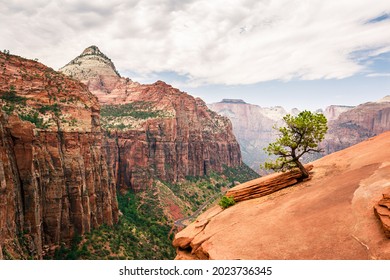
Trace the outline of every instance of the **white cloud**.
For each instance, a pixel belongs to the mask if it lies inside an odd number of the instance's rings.
[[[390,77],[390,73],[371,73],[369,74],[365,75],[368,77]]]
[[[248,84],[270,80],[288,80],[296,78],[307,80],[336,78],[341,79],[366,70],[360,56],[350,56],[364,50],[371,50],[363,53],[366,58],[390,51],[390,20],[366,24],[369,20],[390,11],[390,1],[351,0],[272,0],[242,0],[195,0],[187,1],[173,0],[91,1],[65,0],[59,1],[39,0],[32,3],[24,1],[0,0],[2,49],[9,49],[13,53],[32,58],[36,58],[54,68],[61,67],[92,44],[98,45],[114,62],[121,72],[131,71],[143,74],[164,71],[174,71],[188,77],[191,84]]]

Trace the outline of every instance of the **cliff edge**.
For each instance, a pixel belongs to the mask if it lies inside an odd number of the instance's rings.
[[[225,210],[216,205],[200,216],[197,220],[175,236],[173,243],[177,250],[177,259],[390,259],[390,240],[386,237],[388,225],[381,223],[388,221],[388,216],[380,219],[374,213],[374,205],[383,205],[390,186],[390,131],[346,149],[327,156],[314,162],[311,180],[293,186],[264,197],[243,201]]]

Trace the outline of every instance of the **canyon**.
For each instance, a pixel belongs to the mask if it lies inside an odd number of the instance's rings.
[[[153,247],[148,251],[161,250],[169,257],[169,249],[160,249],[159,240],[154,240],[151,230],[168,242],[169,224],[191,211],[192,203],[200,203],[202,199],[221,190],[204,186],[202,198],[197,199],[201,191],[189,201],[183,201],[185,192],[197,193],[197,187],[192,185],[190,190],[180,189],[181,184],[188,178],[207,178],[212,174],[214,182],[222,182],[216,174],[231,169],[243,167],[239,145],[236,140],[229,120],[208,109],[205,103],[161,81],[148,85],[139,84],[119,75],[110,59],[93,45],[58,72],[38,62],[6,53],[0,53],[1,72],[0,79],[1,106],[0,125],[0,177],[1,187],[0,208],[0,259],[27,258],[39,259],[60,256],[65,252],[71,253],[68,257],[74,256],[74,252],[68,250],[72,244],[80,244],[84,258],[90,258],[89,250],[93,250],[95,234],[119,235],[139,234],[132,237],[135,248],[149,242]],[[139,228],[139,232],[115,233],[113,225],[123,231],[129,221],[139,223],[143,218],[146,234]],[[128,217],[124,221],[118,198],[124,211],[135,211],[132,215],[142,212],[142,216],[133,221]],[[91,257],[110,257],[103,244],[98,254]],[[124,248],[115,251],[122,257]],[[130,257],[136,257],[140,254],[135,251]]]
[[[228,117],[232,122],[234,132],[240,145],[244,162],[257,172],[263,175],[269,173],[260,166],[267,160],[268,156],[263,149],[277,138],[277,131],[272,127],[284,125],[282,119],[284,115],[289,114],[296,115],[300,110],[294,109],[289,112],[280,106],[268,108],[246,103],[242,100],[227,100],[225,99],[220,102],[209,104],[209,108],[224,116]],[[390,129],[390,119],[389,115],[390,105],[390,100],[388,96],[382,99],[374,102],[369,102],[356,106],[331,105],[324,109],[315,111],[324,114],[328,121],[329,128],[324,141],[320,144],[323,150],[322,154],[310,155],[304,159],[304,162],[309,162],[317,159],[322,156],[344,149]]]
[[[161,81],[148,85],[143,85],[126,78],[120,77],[111,61],[94,45],[85,50],[82,54],[63,67],[59,71],[86,84],[91,92],[97,97],[102,105],[102,124],[105,129],[112,132],[118,140],[119,155],[121,159],[118,182],[121,188],[130,188],[138,191],[147,189],[152,182],[148,173],[164,181],[175,182],[188,176],[203,176],[212,171],[223,172],[223,166],[229,167],[242,165],[240,149],[232,130],[231,122],[225,117],[221,116],[210,110],[202,100],[191,96]],[[125,105],[132,104],[131,108]],[[123,113],[118,115],[118,110]]]
[[[41,258],[50,250],[62,243],[68,243],[77,234],[83,234],[103,224],[112,225],[118,221],[118,205],[116,197],[116,167],[109,162],[103,133],[99,123],[99,106],[97,98],[90,93],[85,86],[37,62],[10,55],[0,53],[0,61],[2,68],[0,79],[1,102],[2,108],[0,119],[0,179],[1,185],[0,208],[0,241],[3,257]]]
[[[353,107],[343,106],[330,106],[324,112],[329,121],[329,131],[323,145],[325,153],[334,153],[314,162],[310,180],[300,183],[295,173],[287,174],[283,180],[276,174],[249,181],[259,176],[243,164],[243,159],[256,169],[263,159],[257,155],[276,136],[273,128],[287,112],[282,107],[264,108],[233,99],[210,105],[161,81],[150,84],[142,84],[120,76],[113,62],[95,46],[90,46],[57,72],[39,62],[0,52],[0,259],[39,259],[46,258],[91,259],[134,259],[173,258],[172,238],[177,251],[177,259],[375,259],[390,259],[390,251],[386,237],[389,233],[389,195],[387,149],[389,133],[380,134],[389,129],[390,98]],[[217,197],[234,184],[240,184],[226,193],[236,197],[238,204],[224,210],[217,206],[212,207],[181,232],[172,225],[174,221],[193,214],[212,197]],[[298,114],[299,110],[295,109],[289,113]],[[337,244],[346,244],[341,249]]]

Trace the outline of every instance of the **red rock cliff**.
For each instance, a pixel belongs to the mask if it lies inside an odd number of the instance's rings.
[[[118,186],[124,189],[130,188],[137,191],[147,189],[152,182],[152,178],[156,177],[165,181],[174,182],[188,175],[197,176],[202,176],[211,171],[221,172],[224,165],[231,167],[242,165],[240,148],[232,131],[232,127],[229,120],[209,110],[203,101],[195,98],[161,81],[148,85],[142,85],[127,78],[120,78],[111,62],[96,46],[88,47],[81,55],[59,70],[64,73],[78,79],[87,85],[92,93],[98,97],[100,103],[113,111],[123,110],[126,106],[132,106],[133,111],[125,113],[120,116],[116,113],[108,114],[102,114],[102,124],[118,141],[119,164],[118,177]],[[134,117],[134,110],[144,114]]]
[[[118,207],[116,197],[116,169],[105,153],[111,146],[104,141],[100,128],[99,107],[96,97],[91,94],[84,85],[52,70],[37,62],[10,55],[0,54],[0,61],[2,69],[0,76],[1,109],[0,116],[0,244],[2,253],[0,257],[25,257],[42,258],[46,251],[54,248],[63,242],[67,243],[77,234],[83,234],[104,223],[110,225],[118,221]]]
[[[332,153],[363,141],[371,137],[389,130],[390,128],[390,102],[385,99],[382,101],[365,103],[345,112],[340,114],[338,118],[329,122],[329,129],[324,141],[321,145],[324,149],[326,154]]]

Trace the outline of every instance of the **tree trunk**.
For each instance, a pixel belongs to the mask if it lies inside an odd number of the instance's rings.
[[[309,173],[308,172],[299,160],[294,160],[300,170],[302,174],[302,175],[301,179],[305,179],[309,177]]]

